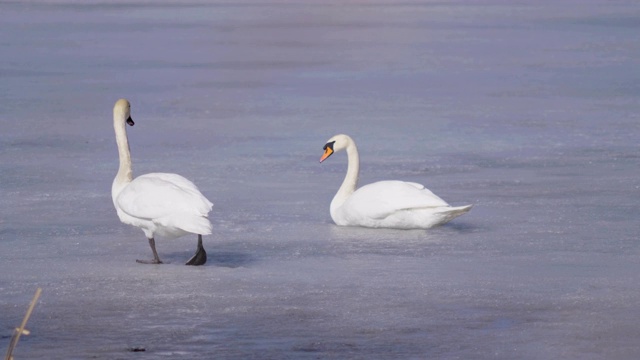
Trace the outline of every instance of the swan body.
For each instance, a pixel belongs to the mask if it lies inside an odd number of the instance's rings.
[[[157,254],[155,247],[155,237],[159,236],[170,239],[176,238],[190,233],[198,235],[198,249],[195,256],[186,264],[191,265],[203,265],[206,261],[206,253],[202,245],[201,236],[211,234],[212,226],[207,217],[213,205],[198,189],[191,181],[177,174],[165,173],[153,173],[142,175],[133,180],[132,173],[130,152],[126,133],[125,124],[134,125],[133,121],[130,116],[130,103],[124,99],[119,99],[114,106],[114,126],[119,153],[120,163],[119,170],[112,184],[112,199],[118,216],[122,222],[142,229],[150,244],[154,257],[149,263],[162,263]],[[143,263],[148,262],[137,260]]]
[[[330,213],[333,220],[337,225],[346,226],[358,226],[376,228],[416,229],[424,229],[443,224],[469,211],[473,205],[453,207],[422,185],[414,182],[407,182],[394,180],[388,181],[380,181],[357,188],[357,184],[359,172],[359,155],[354,141],[348,135],[340,134],[329,139],[324,147],[325,152],[319,161],[322,162],[336,151],[346,150],[348,158],[348,164],[347,173],[341,186],[331,202]]]

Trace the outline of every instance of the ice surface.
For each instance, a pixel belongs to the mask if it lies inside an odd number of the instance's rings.
[[[14,355],[18,359],[284,358],[415,359],[628,359],[640,358],[639,138],[640,118],[640,8],[636,1],[508,1],[396,2],[392,1],[236,2],[157,2],[132,0],[115,2],[88,1],[1,2],[0,7],[0,334],[0,352],[4,354],[13,327],[18,325],[37,286],[44,292]],[[134,259],[152,256],[142,232],[117,221],[109,190],[118,164],[112,125],[112,105],[120,96],[130,99],[136,126],[128,129],[136,175],[155,171],[176,172],[193,180],[215,204],[212,216],[214,235],[204,238],[210,261],[202,268],[182,266],[196,248],[195,236],[157,243],[160,256],[171,264],[159,266],[138,265]],[[475,204],[474,210],[445,226],[427,231],[376,230],[333,226],[328,206],[344,175],[347,159],[342,153],[319,165],[324,140],[341,131],[357,140],[361,154],[361,184],[390,178],[421,182],[452,205]]]

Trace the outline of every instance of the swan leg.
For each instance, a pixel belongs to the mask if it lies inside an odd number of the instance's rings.
[[[160,259],[156,250],[154,238],[150,238],[148,239],[150,247],[153,253],[154,259],[149,261],[143,260],[138,260],[137,258],[136,262],[146,264],[161,264],[163,263]]]
[[[198,241],[197,250],[193,257],[189,259],[186,265],[192,265],[196,266],[205,264],[207,260],[207,255],[202,243],[202,235],[198,235]]]

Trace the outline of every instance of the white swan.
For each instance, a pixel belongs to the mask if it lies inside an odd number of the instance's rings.
[[[356,190],[359,172],[359,156],[355,142],[348,135],[340,134],[329,139],[324,147],[325,151],[319,162],[322,162],[335,152],[346,149],[348,160],[347,173],[343,182],[333,199],[330,206],[330,213],[333,220],[337,225],[346,226],[359,226],[377,228],[415,229],[425,229],[445,223],[465,213],[471,209],[472,205],[452,207],[421,184],[411,182],[395,181],[383,181],[371,183]]]
[[[135,125],[130,115],[130,103],[125,99],[121,99],[116,102],[113,110],[115,135],[119,154],[119,169],[112,185],[112,199],[120,220],[124,223],[141,228],[148,239],[154,258],[150,261],[136,260],[141,263],[162,264],[155,247],[155,235],[173,239],[190,233],[198,234],[198,244],[196,253],[187,263],[187,265],[203,265],[206,261],[206,253],[202,244],[202,235],[212,234],[212,226],[207,217],[213,206],[209,200],[203,196],[194,184],[180,175],[168,173],[153,173],[142,175],[133,180],[131,159],[125,125]]]

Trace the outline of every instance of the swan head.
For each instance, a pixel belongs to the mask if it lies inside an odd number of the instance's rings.
[[[345,149],[348,147],[353,145],[353,140],[347,135],[343,134],[339,134],[334,136],[327,141],[323,148],[324,153],[320,159],[320,163],[321,163],[334,153]]]
[[[119,99],[115,104],[113,109],[114,115],[114,119],[117,121],[122,121],[127,123],[128,125],[132,126],[135,124],[130,115],[130,104],[128,100],[124,99]]]

